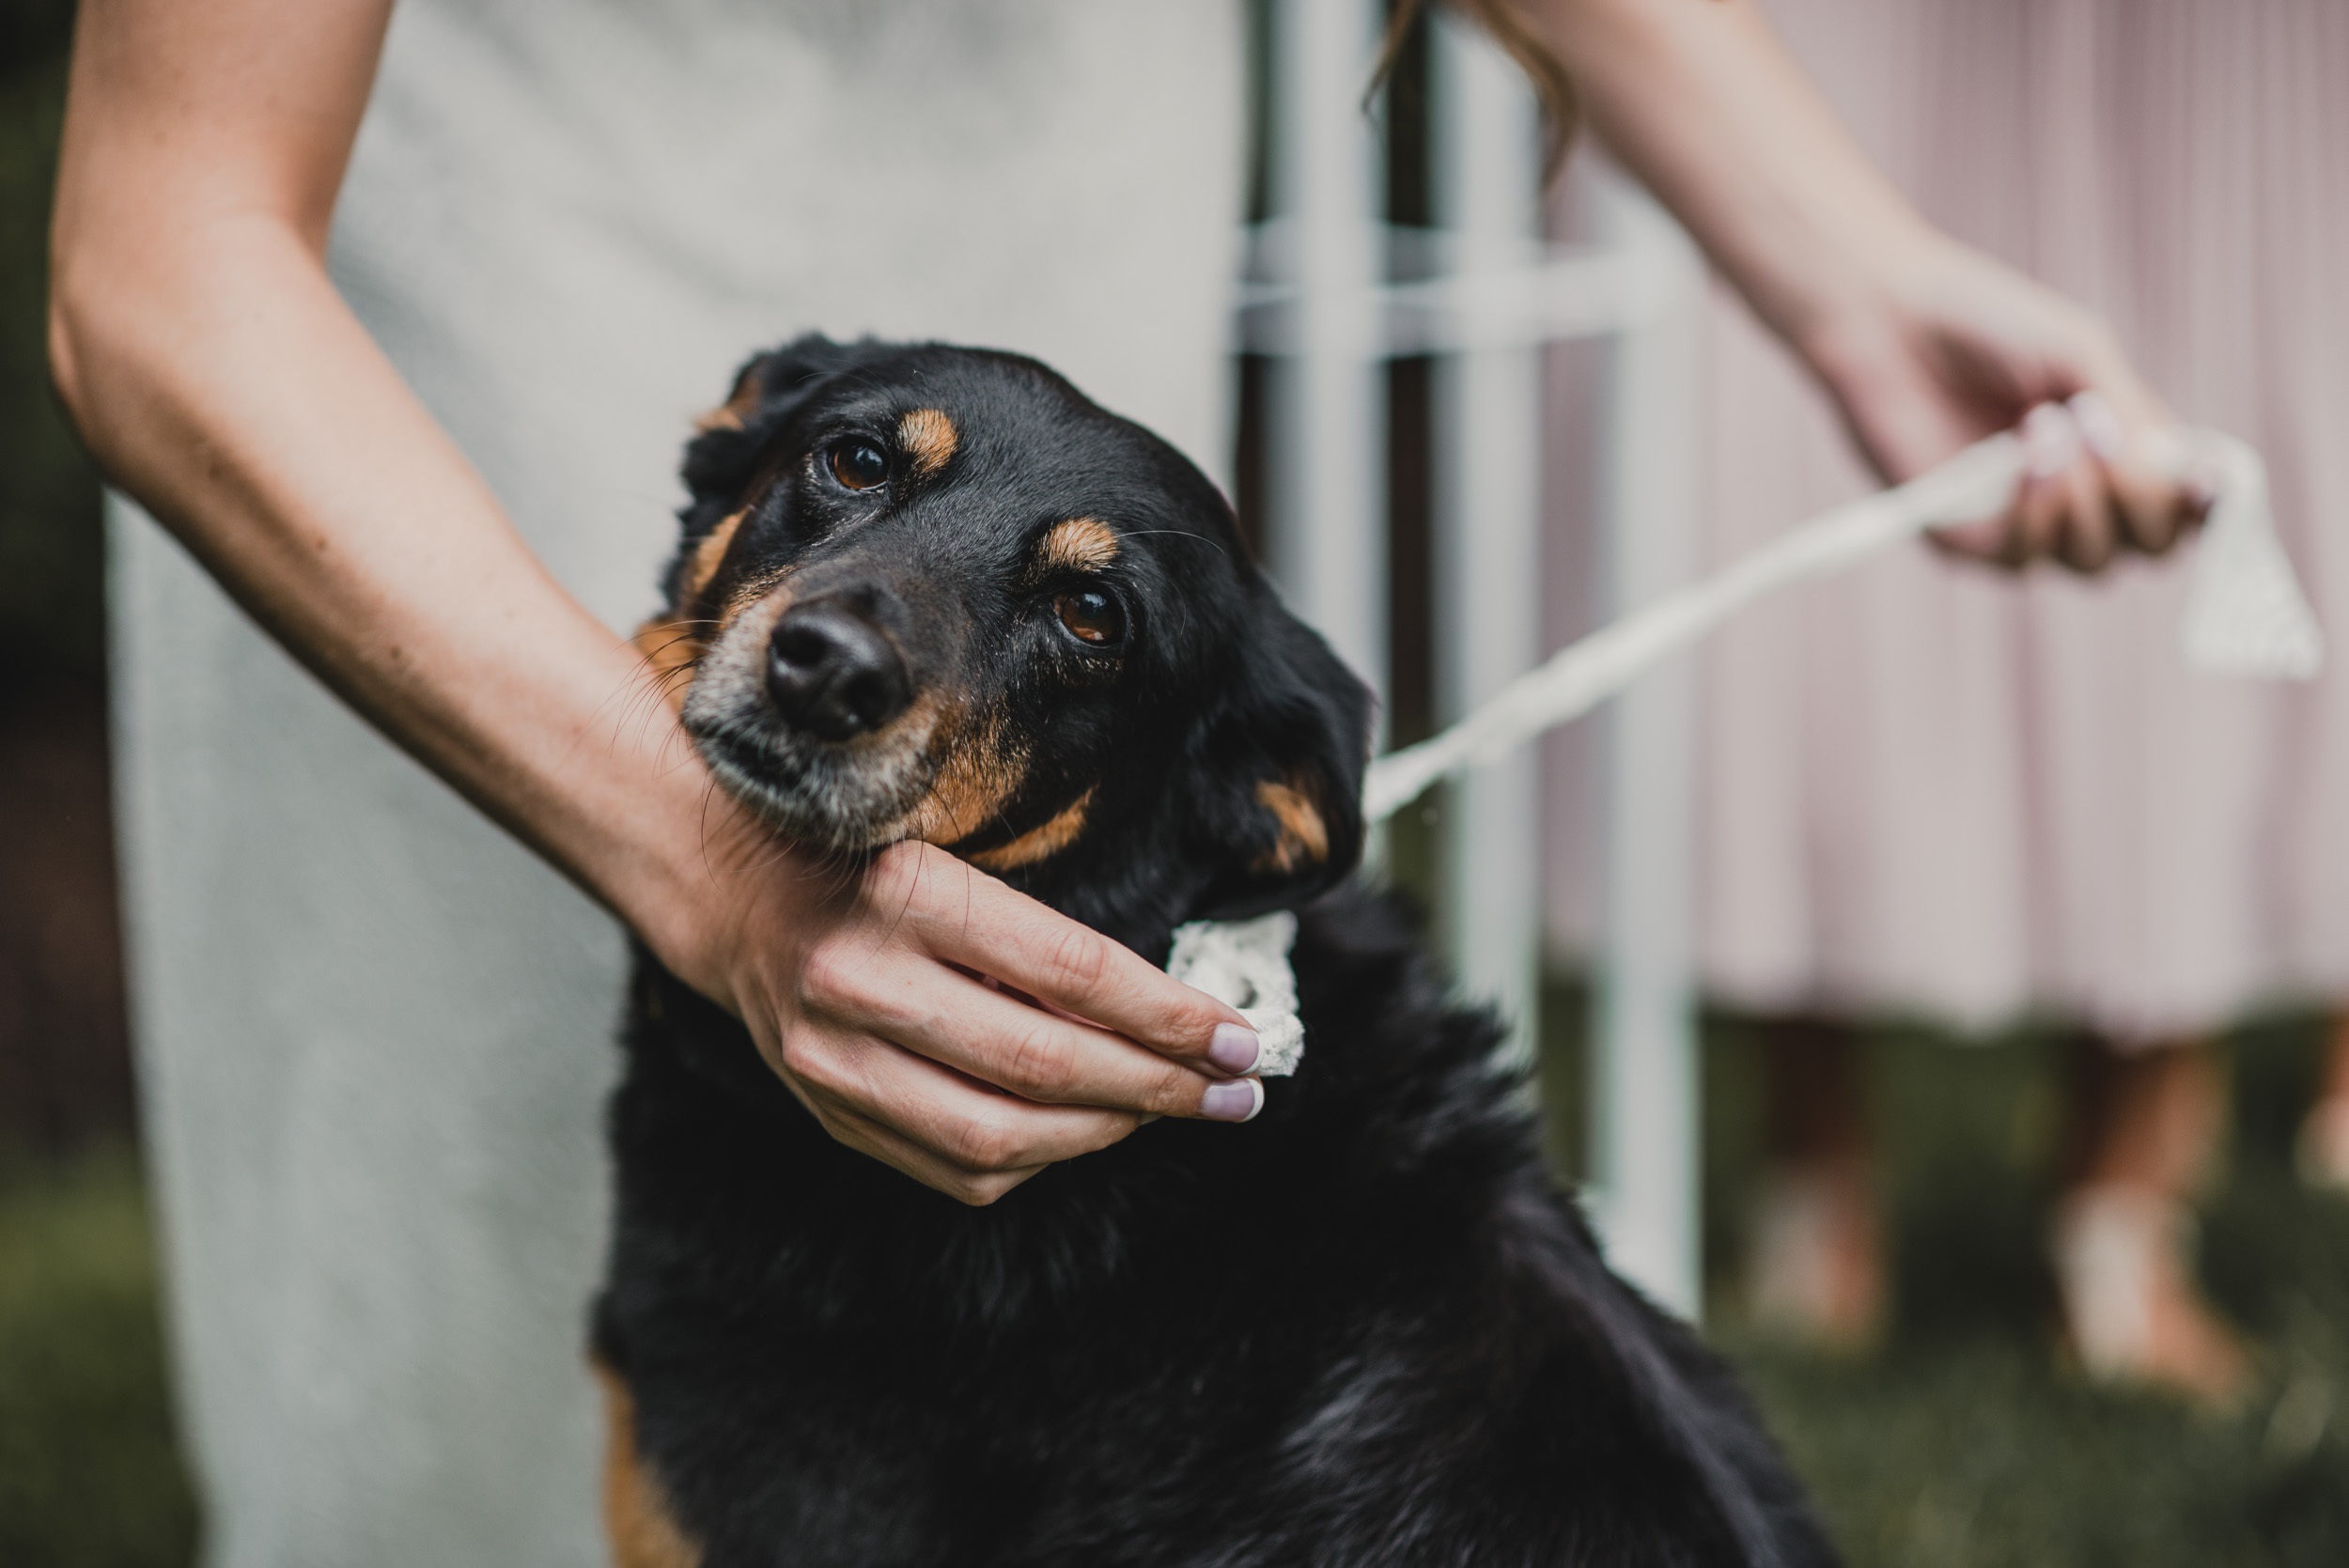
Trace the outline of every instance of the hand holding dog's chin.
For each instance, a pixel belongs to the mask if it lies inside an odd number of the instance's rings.
[[[1049,1165],[1111,1145],[1156,1115],[1242,1119],[1204,1110],[1242,1096],[1208,1051],[1229,1056],[1239,1017],[1228,1007],[1177,983],[1128,950],[928,844],[902,843],[855,862],[786,844],[739,807],[712,797],[697,895],[675,901],[668,918],[639,924],[669,970],[744,1020],[763,1058],[833,1138],[967,1203],[989,1203]]]
[[[1935,542],[1947,553],[2017,567],[2050,558],[2081,572],[2094,572],[2129,551],[2163,554],[2200,516],[2204,505],[2193,487],[2157,472],[2148,454],[2173,419],[2136,374],[2106,327],[2069,300],[1978,252],[1929,233],[1877,267],[1866,285],[1817,308],[1789,338],[1834,396],[1861,452],[1888,482],[1906,481],[1996,431],[2022,427],[2030,469],[2013,505],[2000,517],[1936,532]]]

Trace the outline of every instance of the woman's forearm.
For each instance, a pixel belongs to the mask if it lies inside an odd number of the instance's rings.
[[[1942,242],[1859,147],[1785,51],[1752,0],[1518,0],[1526,19],[1571,69],[1593,127],[1618,158],[1671,208],[1769,326],[1800,346],[1831,316],[1867,303],[1921,253]]]
[[[54,231],[51,335],[56,382],[78,426],[109,475],[159,517],[257,619],[350,702],[475,802],[659,941],[675,903],[677,868],[701,862],[696,845],[674,842],[700,831],[705,777],[665,706],[646,699],[639,658],[556,584],[520,539],[486,486],[402,381],[332,287],[322,262],[326,227],[380,40],[383,7],[287,8],[90,0],[81,19]]]
[[[520,539],[481,480],[403,385],[295,236],[266,219],[226,220],[194,245],[103,246],[60,256],[55,333],[59,380],[79,425],[111,476],[156,514],[272,633],[377,725],[599,896],[657,930],[661,878],[696,857],[665,840],[700,817],[705,778],[666,706],[648,698],[640,659],[556,584]]]

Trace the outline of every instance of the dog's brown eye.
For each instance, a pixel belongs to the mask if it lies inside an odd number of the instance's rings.
[[[1126,630],[1125,614],[1116,598],[1102,591],[1087,588],[1061,594],[1055,598],[1055,610],[1064,627],[1081,641],[1095,646],[1112,646],[1122,641]]]
[[[830,465],[834,477],[847,488],[857,490],[870,489],[881,484],[887,476],[887,459],[879,448],[870,442],[851,439],[838,443],[831,451]]]

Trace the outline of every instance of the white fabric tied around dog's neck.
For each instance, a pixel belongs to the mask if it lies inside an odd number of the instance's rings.
[[[1296,934],[1296,917],[1288,911],[1276,911],[1252,920],[1233,922],[1193,922],[1177,929],[1168,959],[1168,974],[1237,1008],[1259,1036],[1260,1056],[1252,1072],[1258,1076],[1290,1076],[1303,1051],[1303,1034],[1289,956]]]
[[[1435,737],[1373,761],[1363,787],[1366,821],[1382,821],[1443,778],[1501,759],[1544,731],[1587,713],[1663,659],[1694,643],[1741,607],[1777,590],[1852,566],[1889,546],[1939,527],[1994,517],[2008,505],[2027,470],[2026,445],[2014,434],[1984,440],[1912,481],[1824,513],[1708,578],[1668,594],[1566,647]],[[2214,494],[2193,566],[2180,644],[2187,665],[2202,673],[2263,679],[2310,679],[2324,663],[2324,638],[2273,529],[2264,463],[2248,443],[2217,431],[2195,429],[2170,436],[2155,458],[2164,473],[2207,481]],[[1266,1042],[1261,1075],[1290,1074],[1303,1046],[1287,959],[1295,923],[1284,915],[1237,923],[1195,922],[1177,930],[1167,972],[1242,1010]]]

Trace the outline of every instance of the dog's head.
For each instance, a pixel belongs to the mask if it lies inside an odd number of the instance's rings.
[[[912,837],[939,845],[1126,939],[1148,943],[1183,918],[1241,915],[1304,900],[1346,874],[1361,848],[1359,796],[1368,740],[1368,695],[1315,635],[1287,613],[1247,557],[1225,501],[1199,471],[1149,431],[1102,411],[1037,362],[998,352],[805,337],[751,361],[687,451],[683,543],[666,582],[670,613],[646,628],[642,645],[683,692],[683,722],[723,785],[796,840],[857,852]]]

